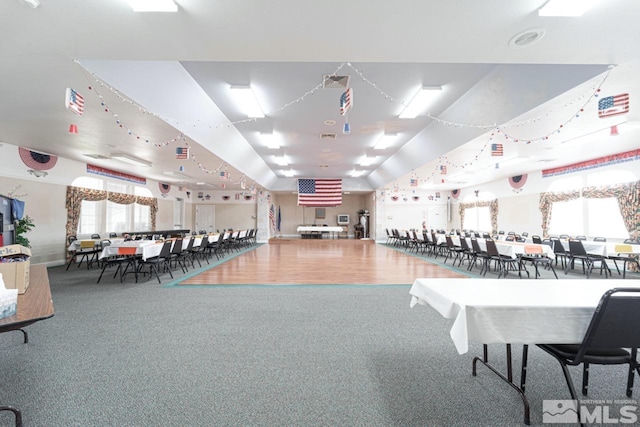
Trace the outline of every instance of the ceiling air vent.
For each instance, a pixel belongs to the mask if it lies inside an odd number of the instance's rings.
[[[323,140],[334,140],[337,138],[337,134],[335,133],[321,133],[320,135],[320,139]]]
[[[349,80],[349,76],[327,75],[323,75],[323,88],[337,88],[344,89],[348,88]]]
[[[330,166],[327,164],[320,164],[319,167],[322,168],[327,168]]]

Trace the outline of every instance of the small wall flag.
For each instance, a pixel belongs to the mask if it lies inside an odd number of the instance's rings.
[[[341,95],[340,100],[340,114],[343,116],[347,114],[352,108],[353,104],[353,92],[351,88],[349,88]]]
[[[176,150],[176,159],[188,159],[189,155],[189,148],[187,147],[177,147]]]
[[[65,96],[65,107],[69,110],[73,112],[78,115],[83,115],[84,109],[84,98],[77,92],[71,88],[67,88]]]
[[[491,144],[491,155],[494,156],[503,156],[503,144],[499,144],[495,143],[493,144]]]

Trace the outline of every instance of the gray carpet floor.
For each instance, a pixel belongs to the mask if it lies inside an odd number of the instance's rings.
[[[427,306],[409,307],[409,283],[395,286],[242,286],[183,287],[159,285],[155,279],[121,283],[110,276],[95,284],[99,271],[58,267],[48,269],[56,316],[28,327],[30,342],[23,345],[21,332],[0,333],[0,402],[21,408],[25,426],[479,426],[522,426],[522,405],[518,395],[482,366],[476,378],[471,375],[471,358],[481,352],[481,345],[472,345],[469,354],[458,355],[447,333],[452,324]],[[542,399],[569,399],[569,395],[557,362],[537,348],[530,348],[527,395],[531,403],[532,425],[542,425]],[[622,367],[592,367],[590,399],[625,399],[626,370]],[[492,360],[501,368],[504,364],[504,346],[490,346]],[[13,425],[13,416],[0,411],[0,425]],[[580,370],[573,370],[575,383],[580,383]],[[518,364],[520,346],[513,346]]]

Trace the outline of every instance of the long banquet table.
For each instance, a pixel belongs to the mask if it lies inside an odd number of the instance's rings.
[[[344,231],[343,227],[339,226],[297,226],[297,232],[302,234],[309,233],[316,233],[329,232],[333,236],[335,236],[335,233],[340,233]]]
[[[529,425],[529,404],[524,393],[528,344],[557,343],[576,344],[581,342],[603,292],[615,287],[640,287],[640,279],[617,284],[607,280],[568,279],[549,281],[521,281],[517,279],[485,280],[461,279],[428,279],[422,278],[414,281],[410,291],[411,299],[410,306],[429,305],[444,317],[454,321],[449,333],[458,354],[468,353],[470,342],[483,343],[483,357],[474,357],[472,373],[475,377],[477,361],[486,366],[518,392],[524,405],[524,422]],[[507,369],[506,376],[489,364],[487,344],[503,343],[507,345]],[[523,344],[521,379],[519,386],[513,382],[511,352],[511,344]]]
[[[524,243],[512,241],[494,240],[499,253],[502,255],[508,256],[514,259],[517,259],[518,255],[529,254],[543,254],[551,258],[555,257],[553,249],[550,246],[542,244]],[[486,251],[486,239],[482,238],[476,238],[481,250]],[[446,235],[438,235],[437,239],[437,243],[440,244],[446,243]],[[460,236],[451,236],[452,241],[455,245],[460,246]],[[466,238],[467,243],[471,248],[471,238]]]

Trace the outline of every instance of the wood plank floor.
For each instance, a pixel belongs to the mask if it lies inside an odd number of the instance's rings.
[[[180,283],[180,285],[251,284],[410,284],[417,278],[429,277],[442,278],[457,278],[466,276],[413,256],[376,244],[372,241],[347,239],[296,239],[286,240],[274,239],[267,244],[234,258]]]

